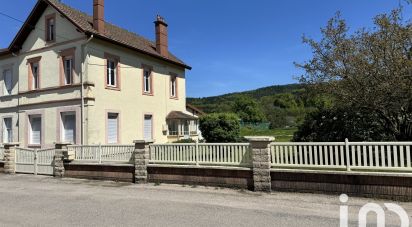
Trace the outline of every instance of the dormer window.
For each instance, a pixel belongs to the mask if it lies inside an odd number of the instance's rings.
[[[56,38],[56,23],[55,14],[51,14],[53,15],[46,16],[46,41],[49,42],[54,42]]]

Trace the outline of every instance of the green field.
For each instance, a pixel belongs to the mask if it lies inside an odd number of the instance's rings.
[[[264,130],[258,129],[254,129],[245,127],[241,127],[241,136],[274,136],[276,142],[289,142],[292,140],[294,132],[298,129],[296,128],[287,128],[267,129],[262,129]]]

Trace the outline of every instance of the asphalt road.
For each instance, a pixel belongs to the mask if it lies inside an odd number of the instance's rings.
[[[244,191],[207,187],[199,187],[176,185],[137,185],[122,183],[68,179],[59,180],[51,177],[24,175],[11,176],[0,174],[0,226],[150,226],[286,226],[339,226],[339,208],[341,204],[338,196],[294,193],[281,193],[263,194]],[[387,201],[350,197],[349,202],[350,226],[357,226],[357,213],[360,207],[369,202],[375,202],[381,205]],[[398,218],[387,211],[386,226],[399,226]],[[403,207],[412,216],[412,203],[396,203]],[[373,223],[373,214],[370,218]]]

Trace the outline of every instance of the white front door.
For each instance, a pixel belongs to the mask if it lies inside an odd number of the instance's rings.
[[[153,139],[153,134],[152,130],[153,124],[153,119],[152,115],[145,115],[144,118],[144,138],[145,140],[149,140]]]

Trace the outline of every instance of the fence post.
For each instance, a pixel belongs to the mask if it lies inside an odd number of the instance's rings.
[[[199,164],[199,145],[197,140],[196,141],[195,146],[195,150],[196,162],[197,167]]]
[[[349,145],[349,141],[346,137],[345,141],[345,145],[346,159],[346,170],[349,171],[350,171],[350,152]]]
[[[37,175],[38,170],[38,166],[37,153],[38,149],[34,149],[33,153],[34,151],[34,175]]]
[[[271,181],[270,170],[271,166],[270,161],[270,144],[274,141],[274,137],[245,137],[250,143],[250,149],[252,157],[253,183],[254,181],[254,191],[269,192],[271,191]]]
[[[153,143],[153,141],[151,140],[135,140],[134,142],[135,146],[134,155],[135,177],[135,183],[139,184],[140,183],[147,183],[148,179],[147,167],[149,162],[149,155],[150,149],[149,145]]]
[[[102,150],[101,143],[99,143],[99,158],[98,161],[100,165],[102,162]]]
[[[16,147],[20,146],[19,145],[19,143],[7,143],[5,144],[4,145],[4,162],[5,160],[4,169],[4,173],[9,174],[15,174],[16,172]]]
[[[70,145],[70,143],[55,143],[55,154],[53,158],[53,176],[56,177],[60,178],[64,177],[65,170],[64,165],[64,161],[66,154],[68,159],[68,145]]]

